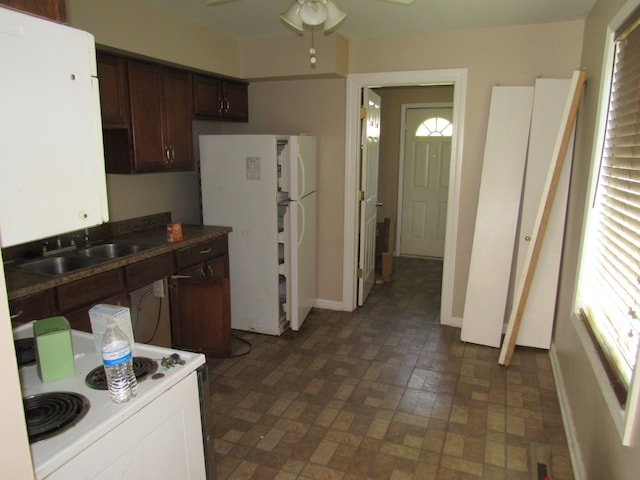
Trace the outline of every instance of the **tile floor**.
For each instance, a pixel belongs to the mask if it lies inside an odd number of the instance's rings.
[[[249,354],[228,359],[208,359],[214,419],[213,431],[218,479],[341,479],[538,480],[536,459],[531,470],[532,445],[543,445],[549,453],[551,477],[555,480],[574,480],[549,359],[546,351],[517,348],[509,368],[497,364],[499,350],[460,342],[459,329],[439,325],[441,261],[395,258],[392,283],[375,286],[364,307],[350,313],[314,309],[298,333],[289,331],[280,337],[234,332],[253,345]],[[249,349],[234,338],[234,356]]]

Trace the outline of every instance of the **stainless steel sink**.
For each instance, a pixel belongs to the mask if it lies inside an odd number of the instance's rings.
[[[133,254],[148,249],[149,247],[144,245],[132,244],[107,243],[107,244],[96,245],[78,250],[78,254],[88,257],[113,258],[117,258]]]
[[[105,259],[99,260],[94,258],[73,256],[55,256],[51,257],[47,257],[36,260],[18,264],[12,266],[13,269],[30,273],[53,276],[60,275],[84,268],[90,267],[101,263]]]

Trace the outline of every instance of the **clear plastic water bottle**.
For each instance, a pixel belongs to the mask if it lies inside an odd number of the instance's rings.
[[[126,402],[137,394],[137,382],[133,368],[132,353],[131,346],[127,336],[119,329],[114,321],[110,321],[107,325],[106,330],[102,339],[102,349],[103,363],[107,381],[108,389],[112,399],[116,403],[121,403]]]

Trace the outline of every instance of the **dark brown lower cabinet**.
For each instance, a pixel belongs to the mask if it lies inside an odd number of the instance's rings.
[[[204,353],[205,355],[217,357],[227,357],[231,355],[231,323],[230,300],[230,282],[228,278],[203,277],[195,276],[176,275],[171,277],[170,281],[171,317],[172,340],[175,348]]]

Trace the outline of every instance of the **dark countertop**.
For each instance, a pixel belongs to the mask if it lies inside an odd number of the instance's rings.
[[[127,265],[210,240],[227,234],[232,231],[231,227],[192,225],[182,225],[183,237],[182,241],[174,243],[167,242],[166,225],[156,226],[150,224],[141,229],[127,232],[127,229],[112,228],[111,234],[95,243],[115,242],[148,245],[152,247],[137,253],[113,259],[106,259],[100,264],[56,276],[50,276],[27,273],[11,269],[11,262],[5,262],[5,272],[8,296],[9,300],[17,299],[98,274],[123,267]]]

